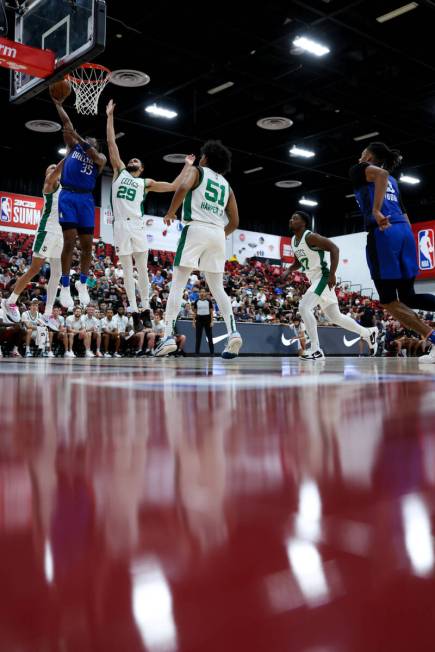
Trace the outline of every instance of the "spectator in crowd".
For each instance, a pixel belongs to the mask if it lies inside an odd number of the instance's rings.
[[[113,346],[113,358],[121,358],[119,351],[121,340],[117,322],[114,318],[114,313],[112,308],[107,308],[105,317],[101,319],[101,324],[102,340],[104,353],[104,357],[108,358],[112,357],[109,351]]]
[[[66,324],[68,339],[67,349],[64,356],[66,358],[75,358],[76,356],[73,349],[75,341],[84,341],[85,337],[85,330],[83,320],[82,309],[77,305],[73,310],[73,315],[66,317]]]
[[[95,305],[89,304],[86,308],[86,312],[82,319],[85,332],[84,342],[85,348],[85,357],[89,358],[98,357],[103,357],[100,349],[101,343],[101,335],[100,322],[95,313]],[[95,342],[95,355],[92,350],[92,343]]]
[[[26,345],[25,357],[33,357],[30,346],[32,341],[36,344],[38,333],[38,325],[40,328],[43,324],[42,319],[42,315],[39,311],[39,302],[37,298],[31,300],[30,309],[24,312],[21,317],[21,320],[26,328],[26,332],[25,347]]]
[[[61,307],[58,305],[54,305],[52,313],[52,318],[55,323],[57,327],[57,332],[49,331],[48,336],[48,348],[47,357],[55,357],[53,350],[53,347],[57,345],[62,344],[64,348],[64,352],[68,350],[68,339],[66,327],[64,318],[61,313]]]

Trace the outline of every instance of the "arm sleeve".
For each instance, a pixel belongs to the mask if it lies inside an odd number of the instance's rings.
[[[350,168],[349,172],[349,176],[352,184],[355,190],[365,185],[368,183],[366,179],[365,172],[366,168],[370,165],[367,163],[358,163]]]

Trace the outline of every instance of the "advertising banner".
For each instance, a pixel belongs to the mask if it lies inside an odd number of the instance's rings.
[[[238,229],[232,234],[233,242],[233,255],[236,256],[239,263],[244,264],[247,259],[255,256],[270,259],[279,260],[281,256],[281,237],[258,232],[248,231]]]
[[[435,221],[426,221],[412,224],[417,250],[417,257],[419,269],[419,273],[416,279],[435,279],[435,225]]]
[[[0,231],[15,233],[21,233],[29,235],[34,234],[37,230],[41,216],[44,202],[43,197],[38,197],[0,191],[0,205],[1,209],[0,216]],[[95,237],[98,238],[100,233],[100,210],[97,206],[95,210]]]
[[[237,323],[237,329],[243,339],[243,346],[241,353],[245,355],[271,355],[292,356],[298,354],[298,340],[293,329],[289,326],[251,323]],[[359,345],[360,337],[339,327],[329,327],[325,326],[318,329],[321,348],[326,355],[354,356],[359,354]],[[177,320],[177,333],[186,335],[185,352],[192,353],[195,349],[195,331],[191,321]],[[221,353],[226,346],[228,336],[224,322],[217,322],[213,328],[213,340],[216,353]],[[208,347],[204,334],[200,353],[208,353]]]

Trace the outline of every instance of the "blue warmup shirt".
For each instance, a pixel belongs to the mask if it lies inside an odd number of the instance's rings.
[[[375,183],[366,181],[365,170],[371,164],[367,163],[359,163],[350,169],[350,177],[354,190],[357,203],[364,218],[365,229],[369,230],[377,226],[376,219],[372,216],[375,190]],[[405,216],[406,210],[402,202],[397,181],[393,176],[389,175],[387,189],[381,209],[381,213],[389,218],[391,224],[397,223],[408,222]]]
[[[70,151],[65,160],[63,167],[61,178],[61,186],[70,189],[78,190],[84,192],[92,192],[95,187],[97,178],[99,171],[98,165],[87,155],[80,144],[76,144]]]

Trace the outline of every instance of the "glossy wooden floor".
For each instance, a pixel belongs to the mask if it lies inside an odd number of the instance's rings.
[[[329,359],[326,363],[304,364],[294,359],[247,358],[225,363],[219,359],[88,361],[0,360],[0,652],[430,652],[435,649],[435,578],[434,571],[435,473],[435,366],[420,371],[415,360]]]

